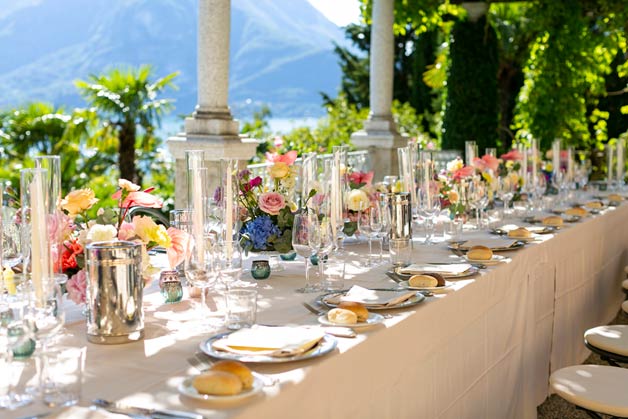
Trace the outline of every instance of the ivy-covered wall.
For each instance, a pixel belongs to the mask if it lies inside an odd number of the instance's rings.
[[[496,34],[492,26],[488,25],[486,18],[482,17],[475,22],[466,20],[456,22],[451,32],[450,47],[450,63],[447,80],[447,97],[443,128],[442,149],[464,150],[465,141],[473,140],[477,142],[479,154],[483,154],[486,147],[496,147],[498,120],[497,84],[498,59]]]

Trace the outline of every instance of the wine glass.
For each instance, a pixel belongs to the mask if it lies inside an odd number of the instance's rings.
[[[5,267],[12,268],[20,263],[22,259],[21,246],[20,225],[17,219],[17,210],[9,207],[3,206],[1,215],[2,219],[2,228],[1,232],[2,236],[2,262],[3,268]]]
[[[372,206],[367,206],[361,202],[360,205],[360,210],[358,213],[358,229],[360,233],[367,237],[369,248],[366,265],[368,267],[372,266],[372,261],[371,257],[372,251],[372,244],[373,232],[371,228],[371,218],[370,214],[372,210]]]
[[[308,237],[308,242],[314,253],[318,258],[318,262],[320,282],[321,289],[326,287],[326,283],[324,273],[325,260],[334,245],[333,235],[329,218],[325,216],[318,217],[314,216],[310,218]]]
[[[542,199],[547,189],[547,183],[546,178],[544,174],[539,173],[532,181],[535,203],[535,207],[538,212],[542,212],[543,208],[542,207]]]
[[[237,284],[240,279],[242,271],[242,251],[238,242],[228,242],[228,241],[215,246],[215,254],[220,264],[220,279],[228,291],[231,286]]]
[[[486,184],[477,176],[472,178],[468,186],[468,196],[469,202],[472,208],[476,209],[476,218],[477,228],[479,231],[482,227],[482,216],[484,210],[488,204],[488,193]]]
[[[184,264],[186,278],[193,286],[201,289],[201,305],[199,311],[199,317],[204,320],[208,317],[208,308],[206,298],[206,294],[209,289],[213,288],[220,275],[218,267],[218,259],[213,251],[212,238],[210,234],[204,232],[200,235],[192,235],[189,242],[189,247]]]
[[[419,190],[417,194],[418,203],[417,207],[419,217],[424,221],[426,232],[426,236],[424,244],[429,245],[435,244],[432,240],[434,233],[434,220],[440,212],[441,207],[440,204],[440,200],[436,194],[431,189],[431,181],[423,185]]]
[[[35,349],[35,343],[32,337],[32,329],[25,315],[25,308],[28,302],[28,296],[21,293],[14,295],[0,295],[0,362],[2,366],[3,373],[0,379],[0,408],[15,409],[30,404],[33,400],[32,391],[21,392],[15,388],[24,370],[23,366],[13,369],[16,365],[12,362],[16,358],[28,358]]]
[[[508,173],[498,177],[497,182],[497,193],[503,204],[502,214],[502,218],[505,219],[510,203],[514,196],[515,191],[517,186],[517,182],[513,178],[511,174]]]
[[[310,223],[314,222],[315,215],[304,212],[295,215],[293,224],[292,235],[292,244],[293,248],[297,254],[305,259],[305,287],[295,290],[300,293],[306,293],[317,292],[321,289],[317,285],[310,282],[309,269],[310,258],[313,254],[313,250],[309,243],[310,227]]]

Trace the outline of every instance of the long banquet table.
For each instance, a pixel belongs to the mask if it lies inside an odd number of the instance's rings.
[[[91,399],[100,398],[123,401],[128,404],[199,412],[210,418],[391,418],[535,418],[537,406],[548,396],[548,376],[556,369],[581,362],[589,355],[582,342],[583,331],[592,326],[607,323],[614,317],[624,296],[621,290],[622,273],[628,258],[628,203],[564,228],[540,243],[531,243],[522,249],[501,254],[512,257],[509,262],[484,270],[477,276],[455,281],[452,291],[436,295],[409,309],[396,311],[383,324],[360,332],[356,339],[339,338],[335,352],[317,359],[277,365],[252,365],[254,370],[278,379],[280,384],[264,388],[263,394],[239,404],[207,405],[178,396],[177,386],[185,376],[196,372],[186,362],[207,334],[198,334],[194,304],[189,299],[177,304],[164,305],[153,284],[145,298],[146,336],[143,341],[124,345],[104,346],[86,343],[84,320],[69,312],[66,343],[87,346],[87,363],[81,404],[88,406]],[[314,295],[294,293],[303,282],[303,261],[285,262],[286,270],[257,283],[260,294],[258,320],[262,324],[316,324],[316,317],[302,307],[301,302],[311,300]],[[374,287],[390,287],[394,285],[383,273],[388,267],[362,268],[364,245],[346,246],[351,258],[346,283]],[[412,260],[429,262],[453,257],[444,244],[436,246],[415,246]],[[48,410],[37,404],[10,413],[16,417]]]

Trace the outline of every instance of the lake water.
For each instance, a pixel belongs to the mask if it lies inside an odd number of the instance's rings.
[[[295,128],[304,126],[314,128],[317,124],[320,118],[310,117],[306,117],[302,118],[272,118],[268,119],[270,131],[275,134],[286,134]],[[161,128],[157,130],[156,134],[165,140],[167,138],[183,131],[183,120],[179,118],[167,118],[162,121]]]

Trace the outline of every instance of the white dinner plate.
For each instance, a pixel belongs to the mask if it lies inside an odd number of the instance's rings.
[[[441,286],[431,287],[413,287],[409,285],[409,282],[410,281],[406,280],[399,283],[399,286],[409,289],[414,290],[419,290],[430,291],[436,293],[446,290],[452,287],[453,284],[451,282],[445,281],[445,285]]]
[[[188,377],[178,386],[178,391],[184,396],[198,400],[208,402],[237,402],[253,396],[261,391],[264,385],[264,381],[257,373],[253,372],[254,381],[253,382],[252,388],[245,390],[238,394],[234,395],[226,395],[222,396],[218,395],[211,395],[199,393],[192,384],[194,376]]]
[[[489,266],[498,264],[504,262],[510,258],[500,255],[494,254],[490,260],[481,260],[471,259],[466,255],[464,255],[464,257],[468,262],[473,263],[483,264]]]
[[[415,295],[404,301],[398,304],[392,305],[380,306],[382,305],[373,306],[365,305],[368,310],[376,310],[376,311],[397,309],[410,307],[418,304],[425,300],[425,296],[418,292]],[[332,292],[328,294],[324,294],[317,299],[326,306],[332,308],[336,308],[337,304],[332,303],[327,300],[331,298],[337,297],[346,293],[348,291],[343,291],[339,292]]]
[[[333,326],[346,327],[355,329],[369,327],[383,322],[385,318],[381,315],[376,313],[369,313],[368,319],[364,322],[360,322],[353,324],[342,324],[336,323],[329,321],[326,314],[319,316],[318,319],[319,323],[326,326]]]

